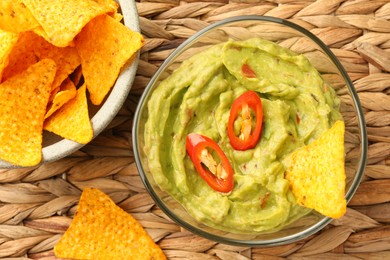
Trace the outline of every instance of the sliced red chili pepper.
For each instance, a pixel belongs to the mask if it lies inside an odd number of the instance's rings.
[[[267,193],[263,196],[265,197],[260,197],[260,207],[263,209],[266,205],[270,195],[272,194],[269,192],[265,192]]]
[[[300,124],[300,117],[297,111],[296,116],[296,120],[297,124]]]
[[[227,127],[228,131],[228,136],[230,140],[230,143],[235,150],[241,150],[241,151],[253,148],[255,147],[259,140],[262,129],[263,114],[262,103],[260,97],[253,91],[247,91],[239,97],[234,101],[231,109]],[[235,121],[241,116],[241,128],[240,133],[238,136],[235,134],[234,127]],[[252,109],[255,119],[255,123],[253,128],[252,115],[250,111]]]
[[[244,63],[241,68],[242,73],[245,77],[250,78],[256,78],[257,76],[256,74],[252,69],[247,63]]]
[[[205,136],[196,133],[192,133],[186,136],[186,150],[199,174],[213,190],[223,193],[228,193],[233,190],[234,184],[233,171],[229,161],[225,154],[215,141]],[[216,162],[214,157],[215,155],[218,157]],[[210,153],[213,152],[214,156]]]

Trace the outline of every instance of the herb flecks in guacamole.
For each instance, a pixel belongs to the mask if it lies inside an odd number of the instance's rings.
[[[298,205],[289,187],[289,183],[284,177],[285,167],[284,160],[296,149],[309,143],[330,128],[334,121],[341,118],[338,108],[339,102],[334,92],[322,79],[320,75],[303,55],[298,55],[271,42],[257,38],[239,42],[232,41],[214,46],[188,59],[155,89],[148,105],[148,120],[145,127],[145,151],[148,157],[149,167],[158,185],[168,192],[186,208],[190,214],[200,221],[208,225],[235,232],[250,232],[267,231],[279,228],[308,213],[309,210]],[[186,136],[191,133],[198,133],[213,139],[223,150],[231,163],[234,173],[234,190],[227,196],[216,192],[199,176],[186,152]],[[231,146],[226,132],[230,109],[234,100],[249,89],[260,95],[263,107],[263,127],[260,140],[254,148],[244,151],[236,151]],[[243,64],[252,70],[257,77],[250,77],[242,71]]]

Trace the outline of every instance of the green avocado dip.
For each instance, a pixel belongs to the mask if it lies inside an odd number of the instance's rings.
[[[188,59],[155,89],[148,104],[148,118],[145,128],[145,145],[144,150],[148,158],[148,165],[157,184],[180,202],[193,217],[204,224],[220,229],[241,233],[277,230],[308,213],[309,209],[297,205],[294,197],[284,176],[289,154],[298,148],[308,144],[330,128],[336,120],[341,119],[339,111],[339,101],[333,89],[323,81],[319,73],[303,55],[299,55],[274,43],[258,38],[243,41],[231,41],[214,46]],[[186,151],[186,136],[191,133],[199,133],[212,139],[220,146],[228,158],[234,171],[234,189],[228,195],[215,191],[200,177]],[[244,151],[233,150],[227,135],[227,125],[230,109],[234,100],[248,90],[254,90],[261,98],[263,109],[263,127],[260,139],[255,148]],[[241,68],[246,63],[257,75],[253,78],[244,76]]]

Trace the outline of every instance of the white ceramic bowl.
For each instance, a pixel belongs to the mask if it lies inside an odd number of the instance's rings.
[[[123,68],[115,84],[102,104],[98,107],[93,107],[91,122],[95,137],[104,130],[116,115],[126,99],[133,83],[138,64],[139,57],[139,53],[132,63]],[[85,145],[69,140],[65,139],[51,133],[44,131],[43,136],[42,163],[54,161],[61,159],[78,150]],[[118,0],[120,6],[119,10],[123,16],[123,21],[125,25],[134,31],[140,32],[137,8],[134,1]],[[17,166],[4,161],[0,160],[0,168],[16,168]]]

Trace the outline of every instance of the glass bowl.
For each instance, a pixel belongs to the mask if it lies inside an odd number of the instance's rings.
[[[200,236],[222,243],[241,246],[272,246],[290,243],[307,237],[317,232],[333,220],[313,211],[282,228],[271,232],[241,232],[215,229],[196,220],[168,193],[160,189],[149,170],[148,159],[149,155],[144,153],[145,139],[145,124],[148,117],[148,109],[147,105],[152,93],[157,89],[161,81],[170,75],[185,60],[197,53],[212,46],[230,40],[244,40],[255,37],[259,37],[274,42],[299,54],[303,54],[320,73],[325,81],[334,88],[340,99],[340,111],[343,116],[346,125],[345,144],[345,169],[347,177],[345,197],[348,203],[354,194],[360,182],[365,167],[367,154],[367,137],[363,112],[357,94],[349,77],[340,62],[325,44],[310,32],[294,23],[273,17],[257,16],[240,16],[223,20],[213,24],[201,30],[180,45],[164,62],[150,81],[139,102],[135,115],[132,134],[134,152],[137,166],[144,185],[159,207],[173,220],[186,229]]]

